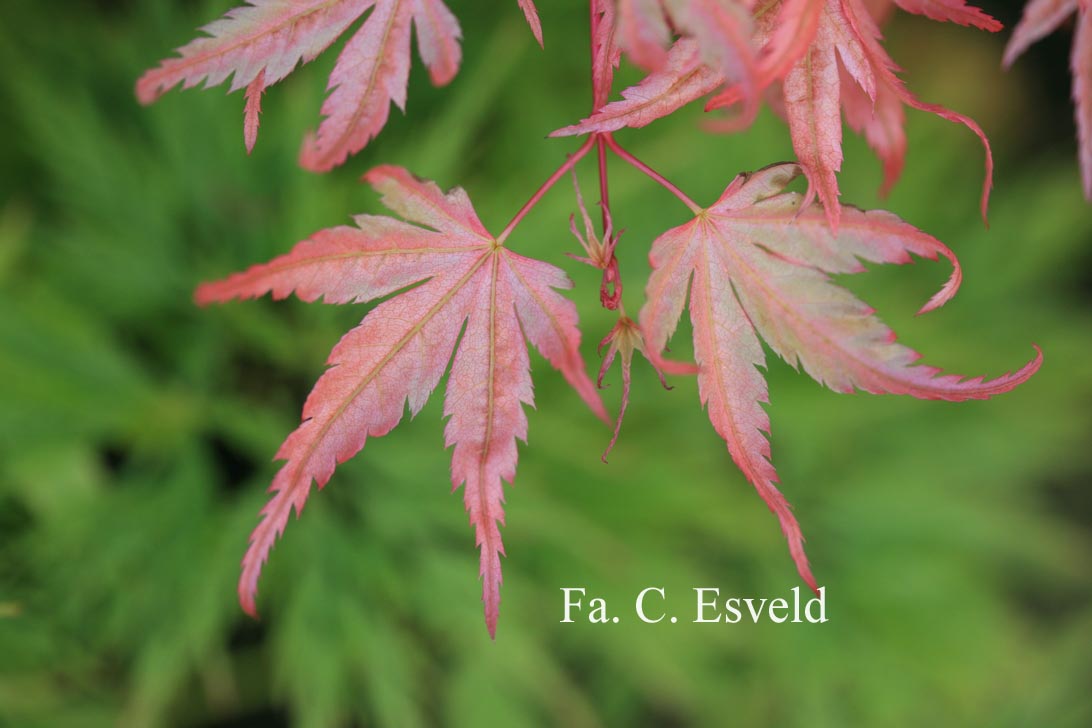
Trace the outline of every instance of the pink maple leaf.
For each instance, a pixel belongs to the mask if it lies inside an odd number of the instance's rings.
[[[874,316],[872,309],[830,280],[830,275],[863,272],[862,262],[907,264],[913,255],[934,260],[943,255],[955,266],[949,281],[920,311],[925,312],[944,304],[956,292],[962,276],[956,258],[946,246],[889,213],[845,207],[837,234],[826,224],[824,212],[797,193],[783,191],[786,185],[803,172],[797,164],[779,164],[735,179],[716,203],[693,218],[656,239],[649,257],[653,268],[639,320],[650,360],[668,372],[686,371],[686,365],[663,360],[661,354],[686,307],[690,308],[700,396],[716,431],[726,442],[732,458],[778,518],[801,577],[815,590],[816,584],[805,556],[800,528],[780,490],[770,457],[767,384],[758,368],[766,364],[759,336],[781,357],[835,391],[907,394],[921,398],[955,401],[987,398],[1011,389],[1028,379],[1041,365],[1041,353],[1017,372],[984,382],[982,376],[966,380],[918,363],[919,354],[896,342],[895,334]]]
[[[487,628],[494,636],[500,599],[504,483],[515,477],[518,439],[527,439],[527,422],[522,406],[534,404],[526,340],[560,371],[600,419],[610,422],[580,355],[576,308],[556,291],[572,285],[559,268],[509,252],[485,229],[461,188],[444,195],[435,184],[418,180],[397,167],[378,167],[365,177],[383,196],[384,204],[410,222],[383,216],[358,215],[355,226],[323,230],[273,261],[198,288],[195,299],[201,304],[272,294],[277,300],[293,293],[307,302],[321,298],[328,303],[359,303],[398,293],[377,306],[333,348],[325,371],[304,404],[302,425],[285,440],[276,457],[285,461],[269,489],[275,494],[262,511],[263,519],[252,534],[238,587],[242,608],[254,615],[257,584],[261,569],[294,508],[299,515],[314,483],[323,488],[337,466],[361,450],[369,437],[384,436],[399,423],[407,406],[412,416],[421,410],[454,356],[444,404],[446,445],[452,447],[452,487],[463,486],[464,502],[476,533]]]
[[[950,121],[965,125],[981,139],[985,150],[985,172],[980,207],[985,220],[992,181],[993,161],[989,143],[982,129],[970,118],[940,106],[919,101],[896,75],[899,69],[881,45],[882,36],[874,18],[860,0],[824,0],[816,32],[805,51],[787,72],[782,82],[783,107],[797,156],[810,182],[809,194],[817,194],[823,203],[831,226],[836,229],[841,215],[837,177],[842,161],[842,109],[851,127],[862,132],[884,164],[883,192],[890,189],[901,171],[905,157],[904,106],[932,113]],[[994,19],[958,0],[900,0],[899,6],[908,11],[997,31],[1001,26]],[[729,106],[741,100],[738,90],[730,88],[707,103],[707,109]],[[759,33],[772,36],[777,27],[760,24]]]
[[[224,84],[231,77],[229,91],[246,90],[244,138],[249,151],[256,141],[262,91],[289,75],[298,64],[313,61],[367,12],[363,25],[351,35],[329,78],[330,94],[321,110],[325,118],[314,135],[308,138],[301,153],[301,165],[316,171],[327,171],[364,147],[387,123],[391,102],[405,109],[410,57],[411,25],[416,28],[418,50],[435,86],[446,85],[456,76],[461,60],[459,24],[442,0],[251,0],[201,29],[206,33],[178,50],[178,56],[166,59],[139,78],[135,90],[141,103],[151,103],[176,85],[190,88],[202,82],[208,87]]]

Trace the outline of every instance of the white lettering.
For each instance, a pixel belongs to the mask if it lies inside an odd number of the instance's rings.
[[[665,599],[665,592],[663,588],[650,587],[641,591],[638,596],[636,602],[636,611],[639,618],[646,623],[657,623],[663,620],[665,615],[661,614],[657,619],[649,619],[644,610],[644,600],[646,595],[650,592],[656,592],[660,595],[661,600]]]

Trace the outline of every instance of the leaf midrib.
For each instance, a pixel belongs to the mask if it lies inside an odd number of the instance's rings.
[[[322,12],[328,11],[333,7],[346,1],[344,0],[328,0],[320,5],[292,16],[276,26],[271,30],[249,34],[238,40],[216,51],[193,56],[176,58],[175,68],[188,68],[210,60],[228,55],[239,48],[256,42],[262,38],[278,34],[286,28],[297,24],[307,17]],[[218,36],[207,36],[205,40],[212,41],[216,40]]]
[[[327,166],[338,154],[338,150],[342,148],[346,141],[352,134],[368,105],[368,100],[371,96],[376,86],[381,70],[387,60],[387,45],[394,26],[402,11],[403,0],[391,0],[393,7],[388,18],[378,46],[377,62],[373,66],[372,71],[369,75],[367,85],[359,103],[344,130],[339,134],[336,142],[321,157],[323,167]],[[365,24],[371,21],[376,11],[374,9]],[[364,32],[362,27],[358,32]]]
[[[319,445],[350,405],[381,372],[390,361],[437,315],[466,284],[490,257],[497,256],[483,255],[430,309],[383,357],[339,405],[333,414],[323,422],[317,435],[311,439],[305,454],[300,460],[290,481],[294,485],[298,482],[303,468],[309,463]]]

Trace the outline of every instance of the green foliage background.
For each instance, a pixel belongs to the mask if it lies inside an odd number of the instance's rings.
[[[691,625],[693,586],[719,586],[724,595],[780,597],[799,584],[776,523],[731,462],[684,378],[666,393],[639,361],[630,413],[609,466],[598,460],[609,436],[541,359],[533,360],[538,403],[509,500],[502,613],[497,642],[490,642],[481,617],[476,553],[459,496],[450,494],[439,396],[418,416],[342,467],[276,548],[262,584],[260,623],[244,618],[234,599],[238,562],[276,466],[271,460],[333,344],[364,310],[261,300],[200,311],[190,303],[194,285],[280,254],[310,232],[380,208],[374,194],[355,181],[371,164],[394,163],[472,194],[487,225],[497,230],[574,145],[542,137],[586,112],[585,10],[578,0],[540,2],[548,46],[536,49],[513,1],[451,0],[465,30],[465,67],[450,88],[435,90],[415,67],[407,117],[396,113],[378,141],[334,174],[314,177],[294,164],[300,138],[316,121],[331,53],[269,92],[258,149],[247,159],[241,140],[241,98],[214,91],[173,93],[151,108],[138,108],[131,89],[136,77],[230,2],[4,3],[0,11],[0,484],[0,725],[9,726],[904,726],[1084,726],[1092,724],[1092,579],[1090,575],[1092,328],[1088,270],[1092,211],[1080,198],[1065,100],[1043,93],[1030,65],[1007,76],[997,68],[1003,38],[900,16],[888,31],[914,90],[977,117],[996,143],[998,173],[989,232],[975,214],[982,152],[967,131],[924,114],[910,114],[911,151],[905,176],[889,201],[876,200],[880,166],[857,138],[847,139],[844,200],[889,208],[950,244],[966,264],[965,288],[945,310],[917,319],[912,314],[948,273],[941,264],[879,269],[847,281],[932,363],[958,372],[999,374],[1025,362],[1037,341],[1047,361],[1031,383],[997,400],[959,405],[832,393],[770,358],[774,459],[806,533],[815,573],[828,590],[829,623],[822,625]],[[768,112],[746,136],[707,136],[697,108],[620,138],[700,201],[712,201],[736,173],[792,157],[785,126]],[[611,164],[628,309],[640,307],[647,248],[655,234],[685,219],[685,208],[630,170]],[[566,228],[574,197],[563,184],[524,223],[510,245],[571,270],[592,368],[595,343],[613,323],[597,305],[597,276],[561,257],[576,247]],[[619,625],[559,624],[562,586],[585,586],[622,616]],[[645,586],[664,586],[679,624],[638,625],[629,605]]]

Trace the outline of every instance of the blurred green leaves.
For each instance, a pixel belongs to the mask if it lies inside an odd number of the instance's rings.
[[[516,483],[509,491],[502,620],[496,644],[482,628],[473,541],[458,495],[451,495],[438,401],[342,468],[275,549],[263,586],[261,623],[243,618],[233,595],[238,562],[276,466],[269,460],[293,425],[327,350],[363,310],[261,301],[199,311],[190,301],[196,283],[275,256],[309,233],[379,206],[356,178],[373,163],[390,162],[473,193],[487,223],[498,228],[571,148],[542,137],[585,111],[584,9],[574,0],[543,6],[547,50],[536,50],[515,6],[454,1],[466,38],[465,66],[450,88],[435,90],[415,71],[408,116],[395,115],[377,142],[335,174],[314,177],[295,166],[295,153],[322,95],[323,68],[307,68],[268,94],[261,140],[250,159],[243,153],[239,98],[188,90],[142,110],[130,93],[139,72],[228,6],[223,2],[71,3],[61,15],[38,4],[6,4],[0,12],[0,160],[5,171],[0,186],[0,726],[379,725],[797,725],[1080,726],[1092,721],[1089,492],[1092,421],[1092,315],[1087,287],[1092,214],[1081,202],[1069,150],[1055,159],[1000,158],[989,232],[974,212],[981,152],[962,130],[934,119],[912,118],[908,172],[887,206],[947,242],[965,262],[965,288],[944,311],[913,317],[947,272],[927,263],[845,279],[930,362],[954,371],[996,374],[1019,365],[1039,342],[1047,362],[1029,384],[997,400],[956,405],[829,393],[776,360],[770,365],[774,453],[829,603],[826,625],[690,625],[694,586],[717,586],[726,595],[781,597],[797,582],[778,528],[711,430],[689,379],[664,392],[645,363],[637,363],[631,409],[609,467],[598,461],[608,434],[541,359],[533,361],[538,401]],[[713,199],[736,173],[788,157],[787,133],[768,112],[745,137],[711,137],[697,131],[697,108],[623,139],[699,201]],[[628,308],[638,310],[651,238],[686,215],[676,202],[627,169],[611,166]],[[572,195],[560,186],[517,232],[512,246],[570,269],[584,324],[587,359],[613,321],[598,308],[596,272],[565,262]],[[583,586],[618,609],[620,625],[560,624],[562,586]],[[847,144],[845,199],[872,208],[879,167],[861,143]],[[1016,118],[994,99],[971,93],[961,105],[998,138],[1020,138]],[[636,625],[629,605],[646,586],[666,588],[679,624]],[[913,67],[912,87],[939,73],[953,89],[981,83],[939,57]],[[966,35],[975,52],[999,54],[999,41]]]

